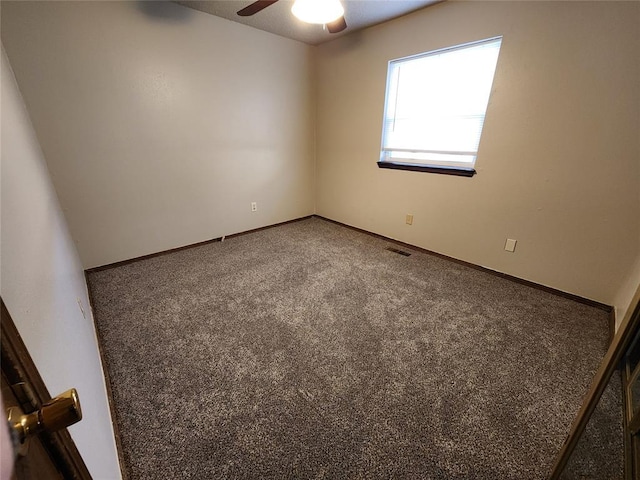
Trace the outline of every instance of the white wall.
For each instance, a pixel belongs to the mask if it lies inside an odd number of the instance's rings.
[[[622,284],[615,298],[613,305],[615,306],[616,316],[616,331],[628,313],[631,314],[630,309],[635,305],[632,305],[634,295],[640,288],[640,253],[635,261],[631,270],[625,280]]]
[[[118,479],[120,475],[104,381],[82,268],[51,181],[44,158],[3,48],[1,70],[1,178],[0,293],[51,394],[55,395],[73,387],[78,389],[84,420],[69,428],[71,434],[93,477],[97,479]],[[84,318],[78,305],[78,299],[82,304],[86,314]]]
[[[291,219],[314,213],[312,47],[168,2],[2,2],[2,38],[44,152],[71,231],[85,268],[106,264]],[[250,212],[250,202],[258,201],[258,212]]]
[[[634,2],[488,2],[445,2],[378,26],[333,41],[317,47],[317,214],[470,262],[612,305],[640,250],[640,94],[640,3]],[[477,176],[470,178],[378,169],[387,62],[392,59],[498,35],[504,36],[477,162]],[[506,237],[519,240],[514,254],[503,251]],[[406,213],[414,214],[413,226],[404,225]]]

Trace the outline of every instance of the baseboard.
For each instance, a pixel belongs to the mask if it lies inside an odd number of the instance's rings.
[[[93,267],[85,270],[85,274],[88,274],[117,267],[160,256],[213,243],[222,241],[223,238],[232,238],[284,225],[304,220],[312,217],[314,215],[308,215],[306,216],[278,223],[224,236],[187,245],[153,253],[96,267]]]
[[[378,234],[334,220],[316,214],[311,216],[354,230],[386,241],[430,255],[447,260],[481,271],[521,284],[581,303],[604,311],[610,314],[609,324],[610,334],[610,342],[613,338],[613,332],[615,332],[615,315],[613,307],[602,303],[551,287],[543,285],[495,270],[442,254]]]
[[[398,245],[447,260],[509,280],[584,304],[593,307],[600,309],[610,314],[609,324],[610,342],[615,334],[615,312],[613,307],[593,300],[518,277],[439,253],[397,240],[315,214],[298,218],[237,233],[225,236],[224,238],[232,238],[283,225],[304,220],[310,218],[318,218],[389,242]],[[155,257],[177,252],[183,250],[221,241],[223,237],[216,238],[154,253],[84,270],[86,274],[118,267]]]

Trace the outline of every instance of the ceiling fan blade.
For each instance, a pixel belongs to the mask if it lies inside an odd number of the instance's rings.
[[[342,16],[336,20],[328,24],[327,23],[327,28],[330,33],[338,33],[346,29],[347,25],[344,16]]]
[[[257,13],[271,5],[277,2],[279,0],[259,0],[252,3],[246,7],[238,11],[237,14],[240,16],[251,16]]]

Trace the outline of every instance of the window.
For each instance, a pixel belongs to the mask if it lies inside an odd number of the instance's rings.
[[[394,168],[471,176],[475,173],[474,167],[502,38],[498,37],[390,61],[389,63],[382,138],[381,158],[378,165],[383,168]]]

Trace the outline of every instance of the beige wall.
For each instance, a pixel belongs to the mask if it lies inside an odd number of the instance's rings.
[[[68,429],[94,479],[120,479],[120,474],[104,380],[82,267],[51,181],[43,155],[3,49],[1,68],[1,172],[0,293],[31,355],[51,394],[55,395],[73,387],[78,390],[83,412],[83,420]],[[78,302],[82,304],[85,314],[81,311]]]
[[[30,113],[85,269],[312,214],[314,205],[312,58],[309,46],[170,3],[130,2],[2,2],[2,39]],[[252,214],[249,203],[258,201],[258,211]]]
[[[640,249],[640,90],[638,84],[640,77],[640,4],[633,2],[446,2],[317,47],[317,214],[506,273],[612,305]],[[391,59],[498,35],[504,37],[476,167],[478,174],[472,179],[432,174],[378,169],[387,62]],[[504,252],[505,238],[518,239],[516,253]],[[406,213],[414,214],[414,226],[404,224]]]
[[[620,287],[613,303],[616,311],[616,331],[626,315],[633,313],[629,310],[634,306],[633,301],[634,295],[640,288],[640,253],[634,263],[632,268],[627,277]]]

